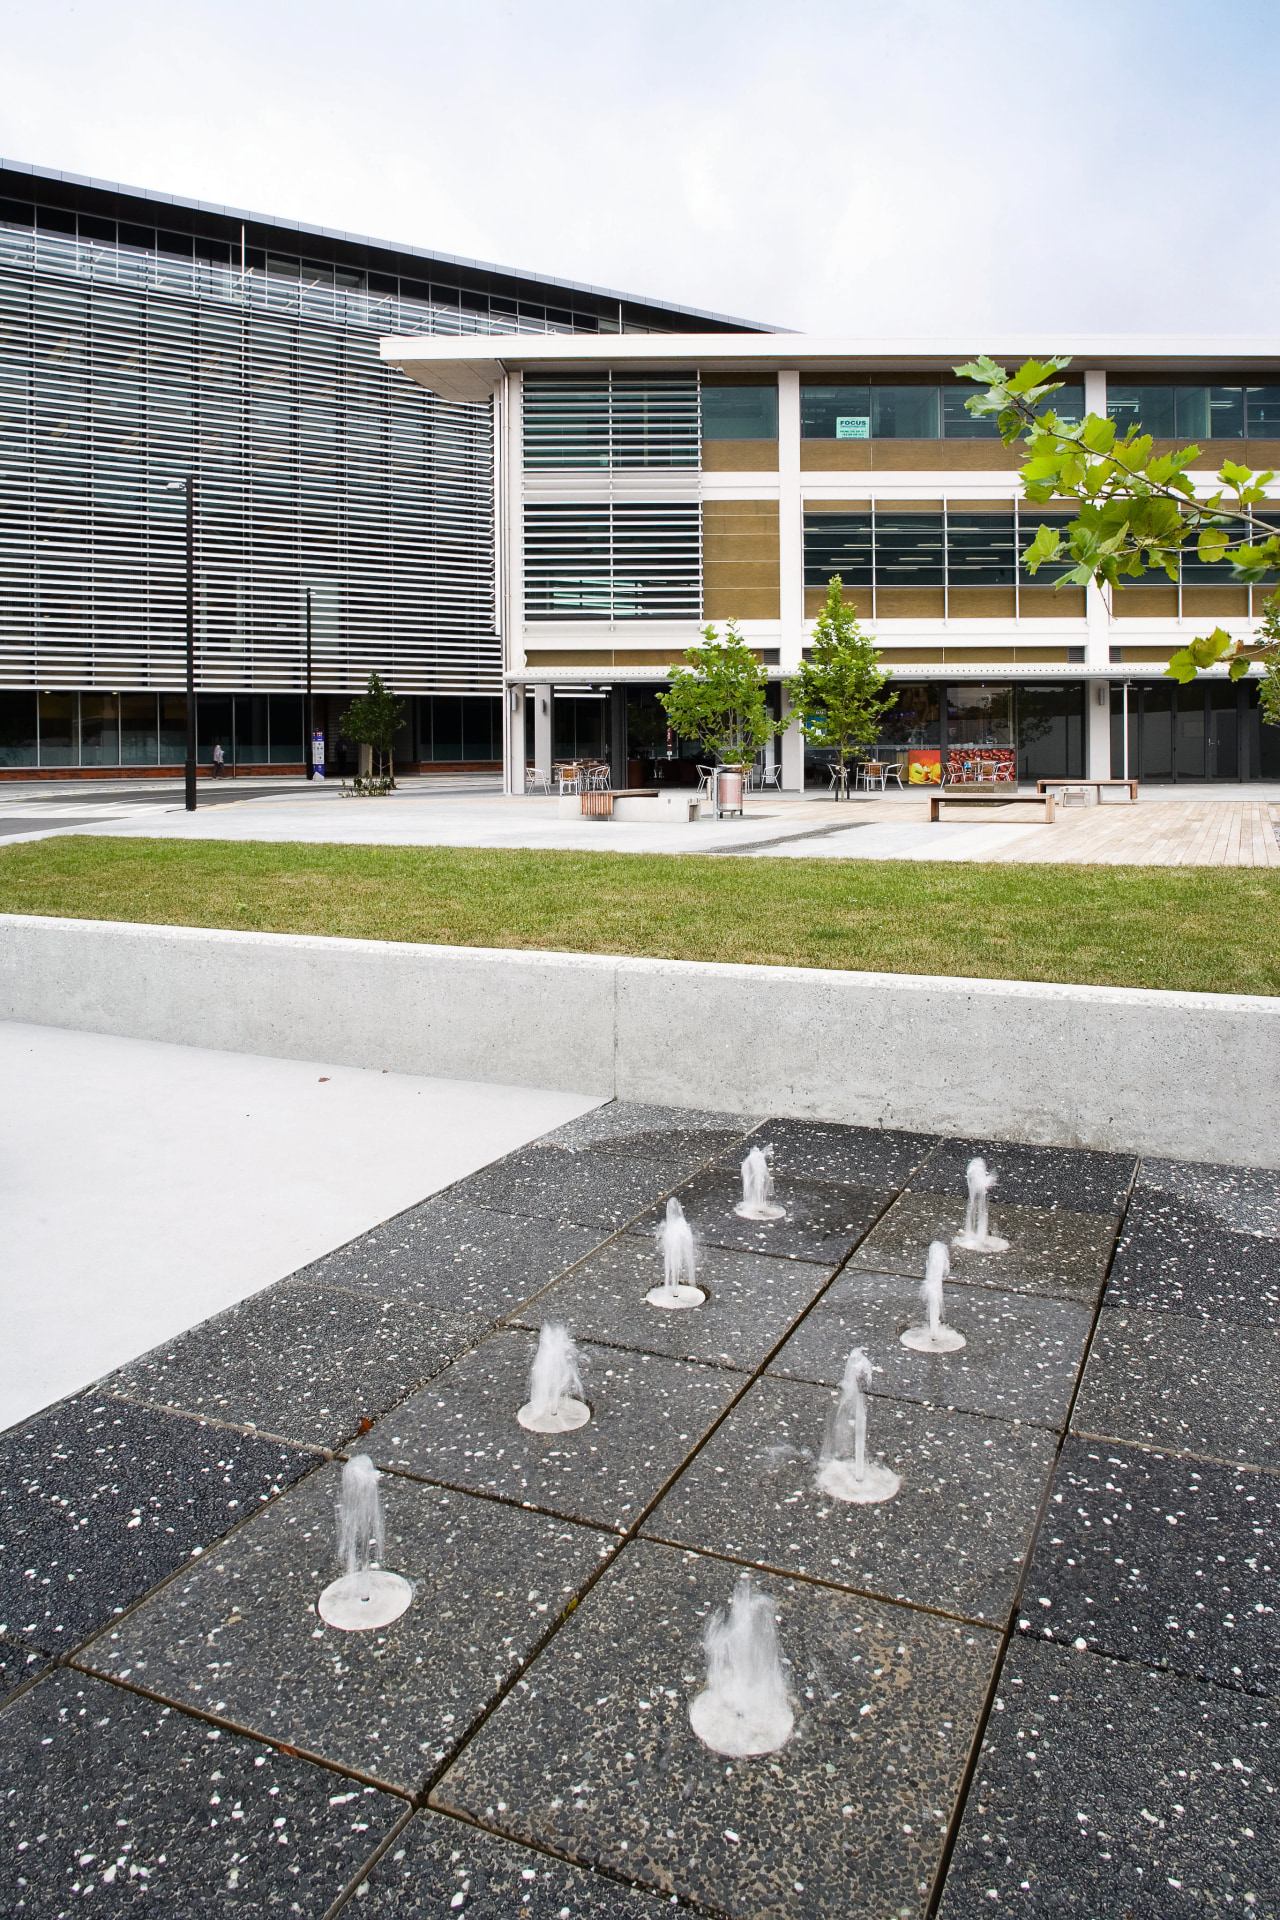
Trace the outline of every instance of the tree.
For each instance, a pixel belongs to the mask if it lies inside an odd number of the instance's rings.
[[[678,734],[699,739],[728,767],[745,767],[754,760],[756,752],[786,724],[770,717],[766,702],[767,674],[757,657],[743,641],[735,622],[729,621],[725,638],[721,639],[714,625],[704,626],[702,644],[686,650],[683,663],[670,666],[670,688],[657,696]]]
[[[393,694],[374,671],[369,677],[365,694],[354,699],[340,719],[340,730],[348,738],[369,746],[376,760],[376,772],[366,783],[357,777],[356,786],[358,791],[384,794],[395,789],[392,760],[392,745],[395,734],[403,724],[407,713],[406,704],[396,701]]]
[[[876,740],[881,716],[893,703],[895,695],[883,692],[889,676],[878,665],[879,655],[870,637],[864,633],[852,609],[844,604],[841,578],[837,574],[830,579],[827,600],[814,628],[810,656],[786,688],[806,739],[817,746],[836,750],[841,792],[846,790],[846,760],[852,745]]]
[[[1161,569],[1176,583],[1182,554],[1193,545],[1205,563],[1231,562],[1234,578],[1243,583],[1262,583],[1280,567],[1280,534],[1262,512],[1280,513],[1280,501],[1269,500],[1265,488],[1276,476],[1226,460],[1218,474],[1218,491],[1200,498],[1188,474],[1201,450],[1193,445],[1153,457],[1151,437],[1135,427],[1118,437],[1114,423],[1091,413],[1076,425],[1059,420],[1048,403],[1061,384],[1052,377],[1069,364],[1070,355],[1026,362],[1013,376],[987,356],[953,370],[986,388],[965,403],[975,415],[995,416],[1005,445],[1026,441],[1022,478],[1026,500],[1038,504],[1065,499],[1078,503],[1077,516],[1061,531],[1041,525],[1024,559],[1032,576],[1044,562],[1071,561],[1056,586],[1098,584],[1123,592],[1123,580]],[[1261,701],[1269,722],[1280,725],[1280,592],[1269,595],[1260,635],[1246,641],[1218,629],[1171,656],[1167,675],[1185,684],[1214,663],[1226,663],[1231,680],[1242,678],[1255,663],[1263,666]]]

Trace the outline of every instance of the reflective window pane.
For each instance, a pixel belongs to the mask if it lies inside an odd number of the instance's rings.
[[[157,698],[155,693],[122,695],[120,703],[120,722],[121,764],[131,766],[155,766],[158,757]]]
[[[1262,438],[1280,438],[1280,385],[1259,385],[1246,388],[1247,428],[1249,437]]]
[[[942,407],[945,438],[964,440],[998,440],[1000,436],[996,415],[975,415],[967,410],[967,401],[980,393],[981,389],[971,381],[959,386],[947,386],[942,389]]]
[[[37,698],[35,692],[1,691],[0,696],[0,767],[36,766],[37,762]]]
[[[186,698],[184,694],[164,693],[160,695],[160,764],[169,766],[186,764]]]
[[[803,438],[832,439],[866,439],[870,437],[871,425],[870,387],[866,384],[815,384],[806,382],[801,385],[801,433]]]
[[[120,762],[118,712],[117,696],[113,694],[87,693],[81,695],[81,764],[87,766],[118,766]]]
[[[1126,433],[1132,426],[1140,426],[1143,432],[1157,438],[1175,438],[1177,431],[1175,420],[1175,389],[1171,384],[1135,383],[1109,380],[1107,384],[1107,417],[1115,423],[1118,434]]]
[[[947,688],[948,716],[948,745],[1010,747],[1014,746],[1014,690],[1013,686],[954,685]]]
[[[269,758],[272,763],[297,763],[304,761],[304,699],[302,695],[272,694],[269,698]]]
[[[909,386],[877,385],[872,388],[872,434],[877,438],[933,439],[939,437],[939,388],[932,386]]]
[[[202,765],[212,762],[215,743],[222,746],[225,764],[229,767],[232,761],[233,702],[230,695],[198,693],[196,705],[197,719],[197,760]]]
[[[948,577],[950,586],[1004,587],[1013,585],[1015,576],[1014,514],[949,513],[947,521]]]
[[[1206,695],[1205,682],[1198,681],[1177,688],[1176,745],[1176,774],[1179,781],[1205,778],[1205,717]]]
[[[866,587],[872,584],[872,517],[870,512],[858,513],[806,513],[804,523],[804,577],[806,586],[825,588],[833,575],[839,575],[845,587]]]
[[[875,557],[877,586],[920,588],[943,586],[945,576],[944,557],[943,515],[939,513],[910,513],[884,512],[875,516]]]
[[[238,695],[235,702],[235,758],[237,765],[264,765],[269,761],[268,695]]]
[[[71,693],[43,692],[39,694],[40,766],[71,766],[78,762],[74,732],[74,697]]]
[[[777,438],[777,392],[776,381],[758,386],[721,386],[705,383],[701,387],[702,417],[702,437],[707,440],[746,439],[772,440]]]

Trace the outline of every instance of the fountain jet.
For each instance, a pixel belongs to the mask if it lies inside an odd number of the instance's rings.
[[[389,1625],[407,1610],[413,1596],[413,1585],[401,1576],[381,1568],[385,1544],[384,1520],[379,1489],[379,1476],[370,1456],[361,1454],[345,1462],[335,1509],[338,1559],[346,1571],[322,1591],[316,1611],[327,1624],[345,1631],[371,1630]]]
[[[794,1725],[771,1600],[754,1589],[750,1574],[744,1571],[738,1578],[727,1613],[718,1608],[707,1625],[704,1637],[708,1683],[689,1705],[689,1722],[696,1736],[714,1752],[732,1757],[745,1757],[778,1751],[791,1735]]]
[[[668,1200],[665,1219],[656,1230],[656,1239],[664,1259],[664,1282],[648,1291],[645,1301],[654,1306],[671,1310],[697,1308],[706,1300],[706,1292],[696,1285],[696,1255],[692,1229],[678,1200],[673,1197]]]
[[[1008,1249],[1009,1241],[990,1233],[988,1225],[988,1202],[990,1191],[997,1182],[997,1175],[988,1171],[985,1160],[977,1155],[968,1164],[966,1171],[968,1198],[964,1229],[951,1241],[954,1248],[985,1253],[998,1253]]]
[[[929,1245],[924,1280],[919,1294],[926,1310],[926,1325],[907,1328],[900,1336],[901,1345],[915,1351],[934,1354],[958,1351],[966,1345],[966,1336],[944,1323],[943,1287],[950,1271],[949,1253],[945,1243],[936,1239]]]
[[[549,1322],[542,1325],[538,1345],[529,1375],[529,1399],[517,1412],[517,1421],[527,1430],[540,1433],[563,1433],[579,1428],[591,1419],[590,1407],[579,1397],[583,1392],[577,1349],[567,1326],[561,1323]]]
[[[742,1164],[743,1200],[734,1207],[735,1214],[746,1219],[760,1221],[775,1221],[786,1218],[786,1209],[774,1201],[774,1183],[770,1162],[773,1150],[771,1145],[751,1148]]]
[[[866,1387],[871,1384],[873,1365],[862,1348],[854,1348],[846,1363],[839,1395],[829,1415],[826,1434],[814,1484],[818,1490],[849,1504],[875,1504],[894,1498],[900,1490],[901,1477],[866,1456]]]

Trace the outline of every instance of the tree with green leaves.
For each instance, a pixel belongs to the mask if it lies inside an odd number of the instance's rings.
[[[840,793],[846,792],[846,762],[852,747],[877,739],[881,715],[893,704],[895,695],[884,692],[889,676],[878,664],[880,656],[870,636],[864,633],[853,610],[844,603],[841,576],[835,575],[830,579],[826,603],[815,625],[809,652],[797,675],[786,683],[791,705],[806,739],[815,746],[836,751]]]
[[[702,629],[702,643],[687,650],[682,663],[670,666],[670,688],[657,696],[677,734],[698,739],[728,767],[744,768],[752,763],[758,750],[786,724],[771,717],[766,702],[767,674],[757,655],[746,645],[734,621],[729,621],[723,639],[711,623]]]
[[[394,735],[404,723],[408,711],[404,702],[398,702],[377,673],[373,672],[369,677],[365,694],[354,699],[340,718],[340,729],[347,738],[369,746],[376,761],[376,769],[367,782],[357,777],[355,784],[358,792],[385,794],[395,789],[392,756]]]
[[[984,355],[953,370],[986,389],[965,403],[974,415],[995,416],[1004,443],[1026,442],[1022,476],[1025,499],[1034,504],[1072,500],[1078,511],[1062,530],[1041,525],[1023,560],[1033,576],[1045,562],[1068,563],[1056,586],[1098,584],[1122,592],[1124,580],[1160,570],[1176,583],[1183,554],[1193,547],[1204,563],[1230,562],[1234,578],[1241,583],[1262,583],[1280,567],[1280,500],[1269,500],[1266,489],[1276,476],[1224,460],[1214,492],[1199,495],[1189,472],[1201,452],[1195,444],[1155,456],[1152,438],[1135,426],[1120,436],[1113,422],[1091,413],[1078,423],[1060,420],[1049,403],[1062,384],[1053,377],[1070,364],[1070,355],[1026,362],[1014,375]],[[1184,684],[1215,664],[1225,664],[1232,680],[1243,678],[1254,664],[1262,666],[1261,701],[1269,723],[1280,724],[1280,592],[1269,595],[1260,632],[1246,641],[1219,628],[1172,655],[1166,674]]]

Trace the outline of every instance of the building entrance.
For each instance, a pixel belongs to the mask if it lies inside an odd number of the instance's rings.
[[[1186,783],[1280,779],[1280,729],[1263,724],[1256,683],[1201,679],[1184,686],[1163,678],[1151,681],[1132,680],[1127,683],[1111,683],[1111,774],[1116,778],[1128,777],[1156,783]],[[1126,704],[1128,719],[1127,758],[1125,736]]]

